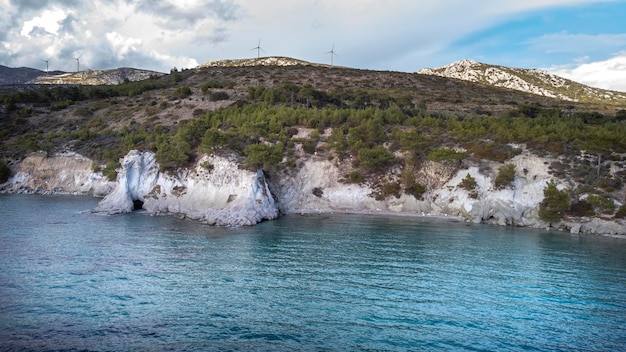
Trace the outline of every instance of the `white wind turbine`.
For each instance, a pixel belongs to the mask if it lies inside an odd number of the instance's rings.
[[[50,58],[46,59],[48,60],[39,59],[42,61],[46,63],[46,75],[48,75],[49,71],[49,62]]]
[[[331,66],[335,65],[334,64],[334,60],[333,60],[335,56],[339,56],[335,53],[334,48],[334,44],[333,44],[331,49],[328,53],[327,51],[326,54],[330,54],[331,58]]]
[[[264,50],[260,47],[261,39],[259,39],[257,47],[252,48],[251,50],[257,50],[257,55],[259,59],[260,57],[260,52],[263,51],[264,53]]]
[[[73,59],[76,60],[77,64],[77,71],[75,72],[79,72],[79,60],[82,56],[82,54],[80,55],[76,58]]]

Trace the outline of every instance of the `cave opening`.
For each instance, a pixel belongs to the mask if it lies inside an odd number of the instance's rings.
[[[139,210],[143,209],[144,202],[142,200],[136,199],[137,200],[133,200],[133,211]]]

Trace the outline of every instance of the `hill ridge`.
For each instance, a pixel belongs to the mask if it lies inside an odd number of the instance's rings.
[[[463,59],[438,68],[427,68],[421,69],[416,73],[457,79],[521,91],[532,94],[574,102],[596,102],[609,100],[614,102],[626,100],[626,93],[591,87],[550,73],[544,70],[538,69],[513,68],[505,66],[487,64],[468,59]]]

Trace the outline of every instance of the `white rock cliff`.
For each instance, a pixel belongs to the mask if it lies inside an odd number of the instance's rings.
[[[526,151],[506,162],[515,164],[516,173],[514,182],[503,189],[496,189],[494,183],[498,162],[491,165],[491,171],[473,166],[461,169],[427,161],[416,175],[417,181],[427,186],[428,192],[420,199],[404,194],[377,200],[371,185],[344,183],[341,178],[350,170],[350,163],[335,163],[325,159],[313,157],[303,161],[300,167],[293,172],[273,176],[270,183],[261,171],[254,172],[242,169],[235,158],[203,155],[192,168],[179,169],[176,174],[161,172],[152,152],[131,151],[123,158],[116,182],[109,182],[101,173],[92,171],[92,161],[77,154],[63,154],[49,157],[43,153],[37,153],[29,156],[14,168],[15,176],[0,187],[3,193],[66,193],[104,196],[94,211],[107,214],[132,212],[138,206],[153,214],[175,214],[211,224],[226,226],[254,225],[260,221],[274,219],[281,213],[305,213],[350,212],[381,214],[447,216],[478,223],[545,228],[551,226],[574,233],[613,235],[626,235],[626,222],[617,219],[585,218],[567,219],[556,224],[548,224],[539,219],[538,210],[546,183],[552,179],[548,166],[550,161]],[[477,188],[474,195],[459,185],[469,173],[476,180]]]
[[[151,213],[173,213],[211,224],[219,225],[238,226],[253,225],[263,220],[276,219],[279,213],[262,171],[254,172],[240,169],[235,161],[215,156],[205,156],[198,161],[193,169],[181,169],[176,176],[160,172],[153,153],[132,151],[122,160],[122,166],[117,179],[117,187],[98,204],[95,211],[110,214],[129,212],[134,209],[136,200],[141,202],[144,209]]]
[[[0,191],[7,193],[33,193],[80,194],[98,196],[103,196],[111,192],[115,184],[100,173],[92,171],[93,160],[75,153],[63,153],[51,156],[44,152],[37,152],[29,155],[13,168],[14,175],[4,184],[0,186]]]

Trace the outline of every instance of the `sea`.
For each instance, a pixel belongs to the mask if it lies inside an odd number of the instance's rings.
[[[336,214],[288,215],[250,227],[214,227],[172,216],[154,216],[142,211],[108,217],[89,212],[97,205],[97,198],[70,196],[0,195],[0,351],[626,351],[626,239],[521,228],[481,225],[423,217]]]

